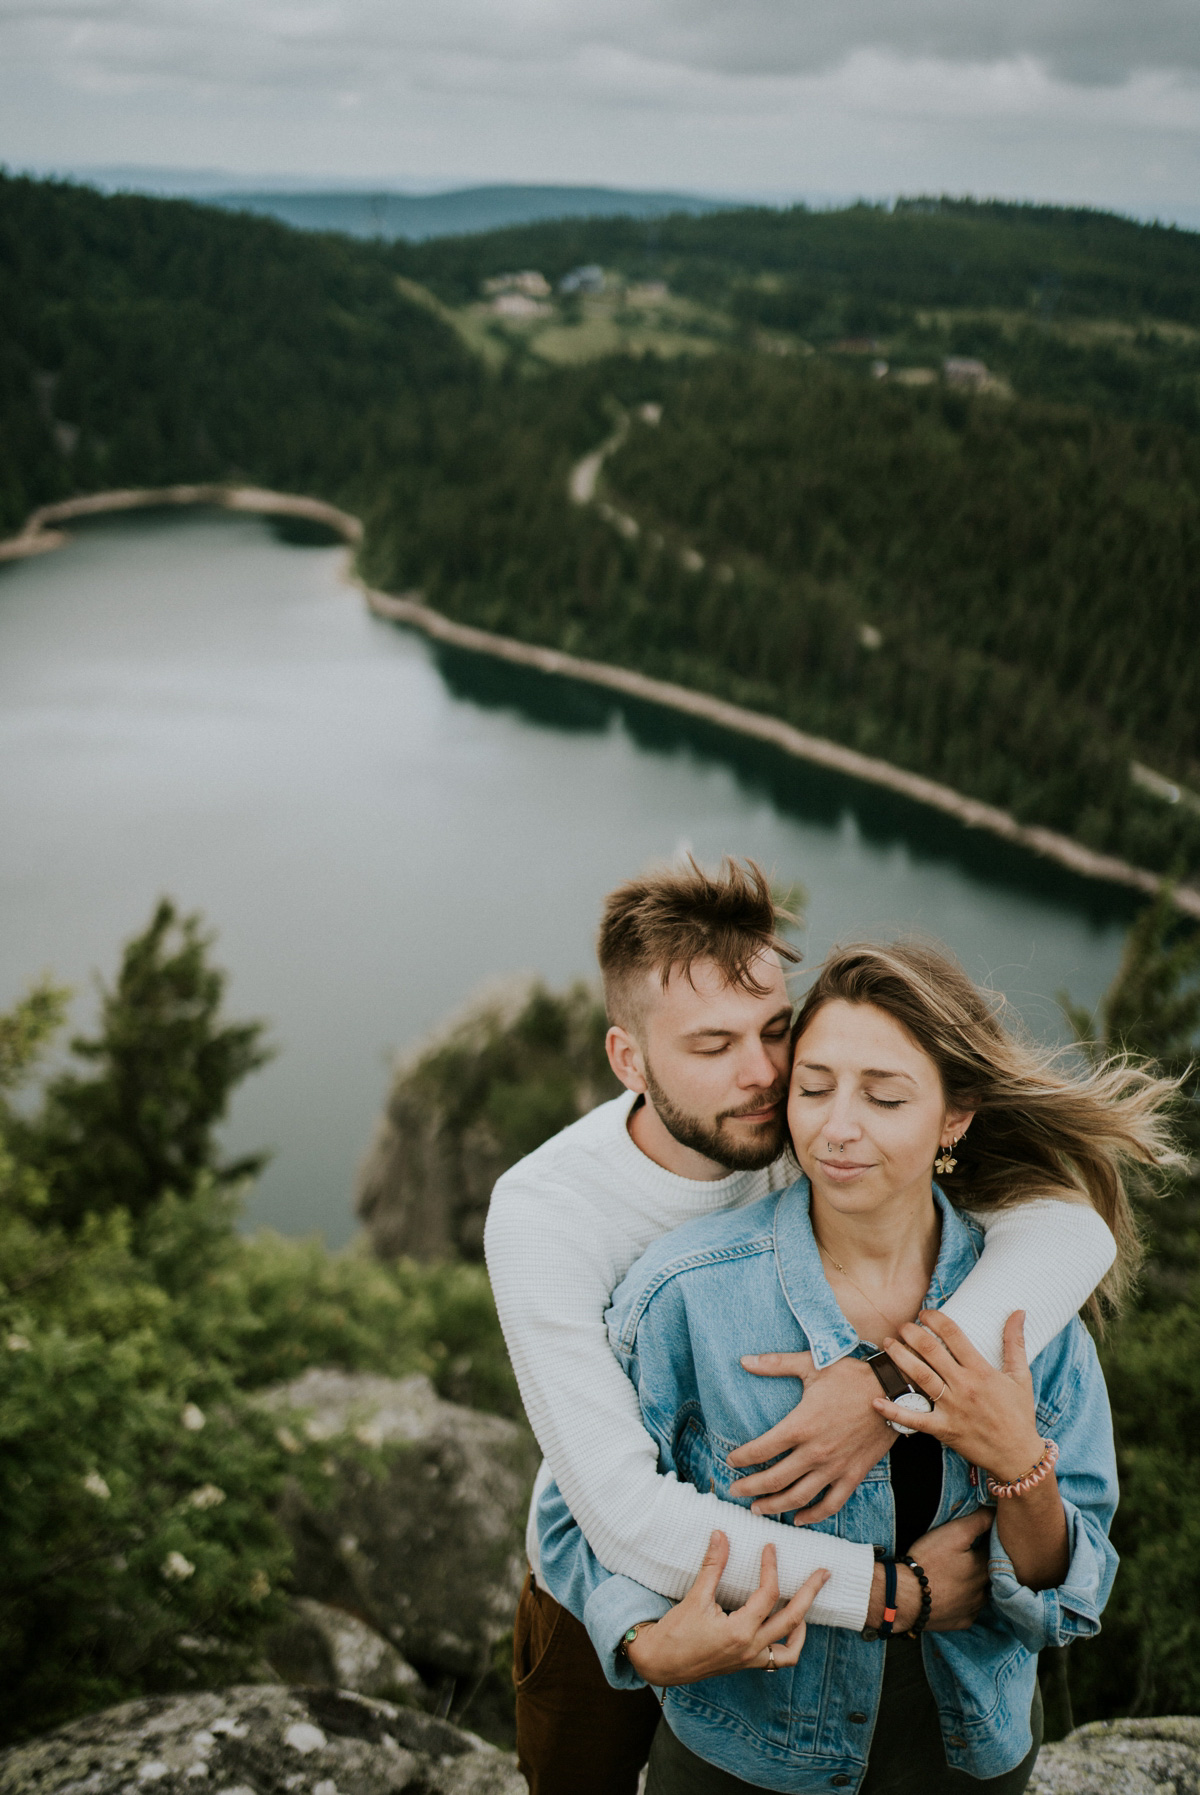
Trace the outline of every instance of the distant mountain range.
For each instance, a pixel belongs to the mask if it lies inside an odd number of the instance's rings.
[[[196,194],[197,198],[230,209],[269,215],[297,228],[339,232],[358,237],[420,241],[561,218],[620,216],[650,218],[682,213],[698,215],[729,209],[737,203],[684,193],[630,191],[601,187],[537,186],[482,186],[443,193],[418,196],[391,192],[248,192]]]
[[[687,192],[630,190],[603,186],[485,184],[439,191],[413,192],[357,184],[261,177],[258,183],[217,170],[178,170],[116,166],[43,171],[108,191],[138,191],[163,197],[192,198],[227,209],[271,216],[300,229],[339,232],[358,237],[418,241],[565,218],[612,217],[653,218],[682,213],[695,216],[754,204],[752,197],[719,198]],[[777,198],[774,203],[789,203],[789,196]]]

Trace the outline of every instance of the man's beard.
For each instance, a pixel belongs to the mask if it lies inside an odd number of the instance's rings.
[[[710,1118],[693,1115],[678,1108],[657,1082],[648,1064],[644,1062],[644,1071],[650,1099],[657,1114],[672,1137],[679,1143],[732,1170],[755,1170],[767,1167],[780,1156],[786,1140],[786,1120],[782,1105],[787,1086],[781,1085],[775,1093],[765,1093],[739,1110],[728,1110]],[[779,1104],[772,1121],[758,1124],[749,1138],[729,1127],[729,1119],[761,1109],[770,1103]]]

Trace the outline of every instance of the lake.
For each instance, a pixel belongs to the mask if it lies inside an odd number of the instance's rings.
[[[201,511],[107,518],[78,529],[62,551],[0,568],[0,1005],[46,968],[76,987],[75,1023],[94,1016],[94,975],[113,976],[121,943],[145,925],[160,893],[204,914],[230,978],[229,1013],[267,1018],[280,1054],[239,1093],[227,1135],[232,1151],[271,1146],[276,1156],[249,1203],[248,1220],[341,1243],[353,1233],[353,1178],[385,1094],[390,1064],[487,983],[532,970],[554,985],[594,973],[592,938],[604,892],[647,863],[690,847],[702,860],[749,854],[809,893],[803,947],[810,962],[836,940],[915,929],[947,941],[974,976],[994,981],[1038,1034],[1063,1037],[1057,991],[1093,1006],[1114,973],[1135,901],[1128,892],[1086,881],[905,801],[668,713],[431,644],[369,615],[359,592],[341,578],[344,550],[288,545],[261,519]]]

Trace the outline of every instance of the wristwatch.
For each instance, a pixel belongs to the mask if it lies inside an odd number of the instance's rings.
[[[896,1407],[919,1413],[931,1412],[933,1406],[928,1397],[914,1387],[890,1358],[884,1350],[867,1358],[866,1362],[873,1372],[885,1394]],[[888,1425],[899,1434],[907,1436],[917,1431],[898,1422],[889,1420]]]

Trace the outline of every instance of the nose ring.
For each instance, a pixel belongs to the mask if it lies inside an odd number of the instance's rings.
[[[827,1141],[827,1147],[828,1151],[833,1152],[835,1151],[840,1152],[845,1150],[845,1143],[835,1145],[834,1143]]]

